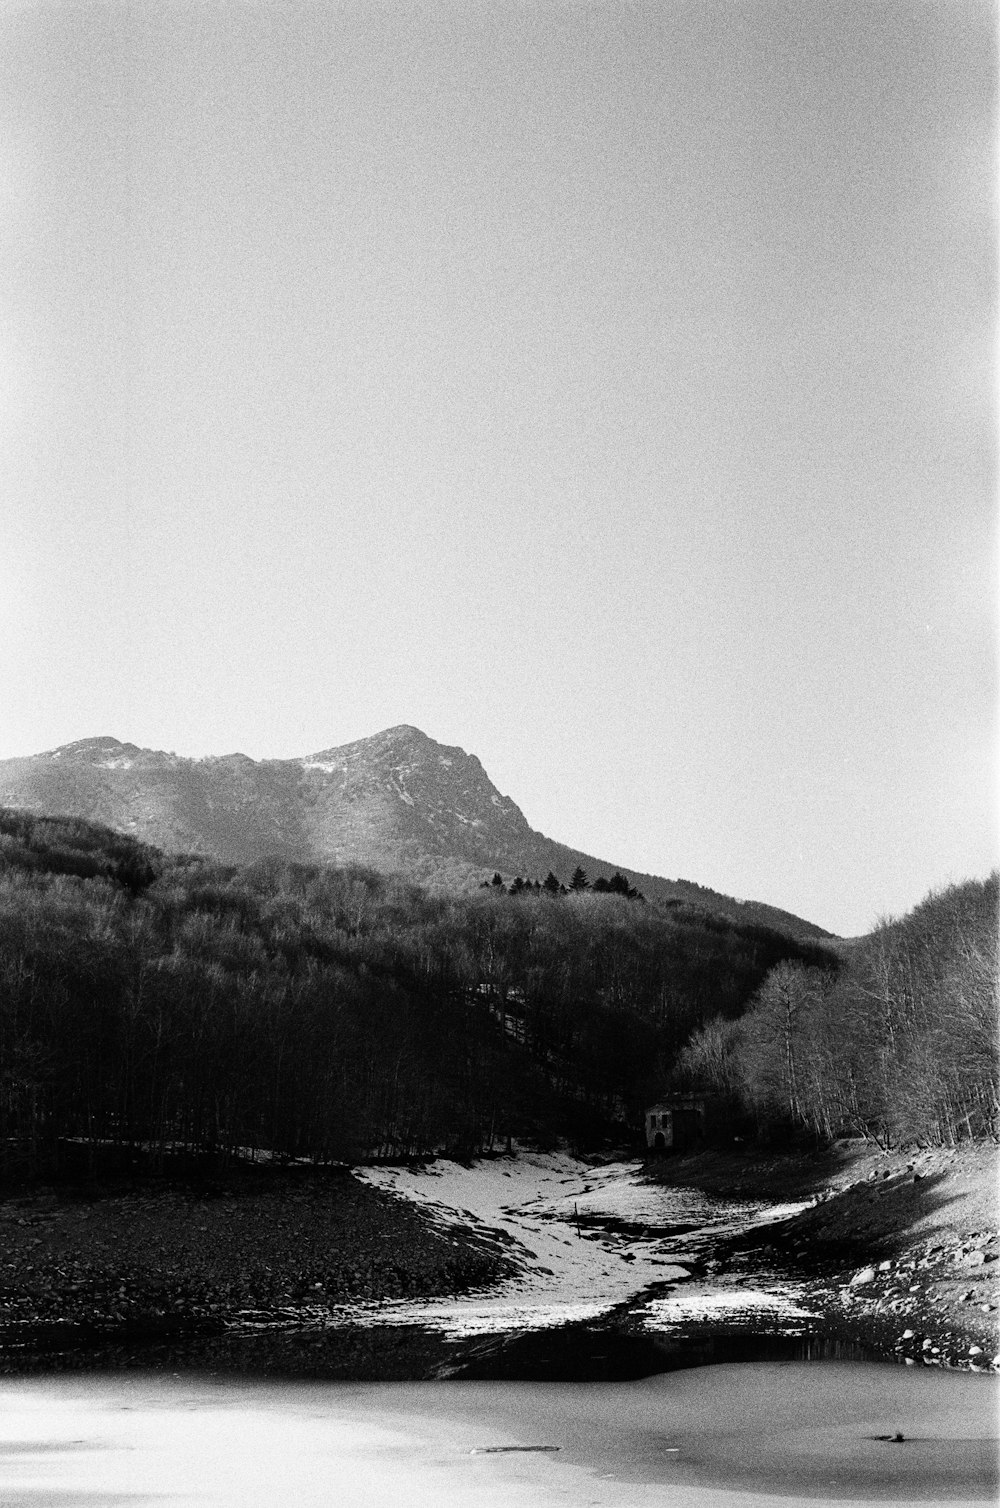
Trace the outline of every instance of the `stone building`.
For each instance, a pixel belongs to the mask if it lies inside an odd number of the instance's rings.
[[[705,1136],[708,1107],[706,1096],[688,1095],[675,1095],[663,1099],[646,1108],[644,1120],[646,1145],[650,1150],[660,1153],[687,1150],[701,1142]]]

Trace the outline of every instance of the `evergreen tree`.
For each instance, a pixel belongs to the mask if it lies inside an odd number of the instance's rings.
[[[575,892],[581,892],[590,889],[586,872],[582,866],[577,866],[572,876],[569,889]]]

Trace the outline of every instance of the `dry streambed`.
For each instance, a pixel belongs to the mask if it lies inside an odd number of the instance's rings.
[[[517,1263],[514,1271],[488,1291],[435,1300],[390,1303],[357,1315],[361,1322],[428,1325],[455,1337],[539,1329],[617,1316],[618,1320],[647,1293],[689,1283],[721,1240],[799,1210],[802,1203],[714,1196],[693,1188],[662,1189],[645,1181],[640,1162],[587,1163],[567,1154],[521,1152],[515,1157],[498,1157],[467,1165],[441,1160],[420,1168],[367,1169],[362,1176],[427,1212],[446,1231],[453,1222],[500,1234]]]
[[[694,1159],[651,1170],[633,1161],[589,1166],[569,1157],[527,1155],[464,1167],[440,1162],[423,1169],[378,1169],[366,1175],[431,1212],[446,1226],[453,1218],[499,1228],[519,1255],[518,1271],[492,1292],[433,1302],[395,1304],[371,1317],[378,1322],[421,1322],[460,1336],[602,1319],[669,1336],[801,1335],[822,1338],[843,1354],[875,1353],[921,1363],[978,1371],[1000,1370],[996,1148],[978,1147],[891,1156],[849,1146],[828,1155],[820,1177],[800,1160]]]
[[[300,1364],[310,1335],[338,1376],[427,1376],[433,1347],[421,1352],[416,1330],[458,1343],[583,1324],[656,1337],[823,1336],[912,1361],[984,1371],[997,1368],[995,1162],[983,1148],[964,1156],[936,1153],[903,1160],[840,1154],[810,1183],[809,1170],[764,1160],[694,1158],[651,1169],[637,1162],[589,1163],[558,1153],[358,1170],[358,1176],[268,1176],[213,1190],[141,1190],[89,1199],[49,1193],[0,1202],[0,1368],[22,1370],[28,1354],[81,1346],[211,1337],[281,1337],[281,1366]],[[330,1349],[335,1332],[344,1355],[338,1362]]]

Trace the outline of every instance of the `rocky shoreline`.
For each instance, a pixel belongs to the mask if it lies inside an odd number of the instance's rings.
[[[446,1220],[346,1169],[266,1171],[256,1167],[210,1183],[23,1191],[0,1198],[0,1373],[81,1364],[85,1358],[198,1345],[237,1368],[256,1338],[271,1337],[284,1366],[313,1350],[348,1375],[420,1375],[428,1345],[415,1319],[409,1339],[377,1323],[380,1304],[441,1299],[472,1292],[489,1298],[525,1257],[509,1232],[474,1214]],[[693,1287],[709,1295],[705,1312],[684,1330],[722,1336],[743,1295],[771,1284],[811,1314],[810,1333],[908,1363],[1000,1372],[1000,1235],[998,1231],[998,1149],[982,1146],[894,1155],[843,1144],[818,1153],[704,1153],[647,1165],[648,1181],[743,1201],[751,1196],[802,1208],[792,1216],[713,1239],[692,1265]],[[652,1252],[649,1230],[613,1232],[595,1247],[604,1216],[587,1211],[575,1246],[586,1259],[615,1251],[637,1273],[636,1251]],[[494,1171],[504,1199],[514,1196],[513,1172],[523,1163],[500,1161]],[[365,1310],[371,1341],[350,1340],[351,1316]],[[522,1234],[536,1246],[544,1239],[537,1215]],[[431,1195],[443,1195],[441,1171],[428,1181]],[[689,1284],[668,1282],[665,1291],[684,1297]],[[465,1209],[471,1195],[463,1185],[458,1207]],[[557,1252],[568,1234],[553,1231]],[[555,1189],[569,1186],[557,1167]]]
[[[421,1212],[362,1184],[345,1171],[326,1174],[246,1173],[209,1185],[37,1190],[0,1198],[0,1371],[19,1371],[26,1356],[70,1349],[176,1340],[272,1326],[287,1329],[324,1324],[341,1304],[453,1293],[496,1281],[510,1265],[501,1248],[478,1231],[438,1231]]]
[[[650,1171],[655,1182],[694,1186],[729,1195],[766,1188],[776,1195],[809,1199],[799,1214],[725,1243],[707,1267],[714,1281],[739,1285],[746,1272],[771,1271],[777,1280],[793,1282],[803,1302],[822,1315],[828,1331],[907,1362],[976,1371],[1000,1371],[1000,1149],[987,1144],[887,1153],[854,1143],[811,1154],[711,1154],[673,1160]]]

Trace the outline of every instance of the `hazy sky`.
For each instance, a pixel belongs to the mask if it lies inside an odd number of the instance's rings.
[[[406,721],[475,753],[537,829],[602,857],[784,906],[845,934],[995,862],[995,8],[966,0],[566,0],[124,3],[0,0],[0,510],[0,756],[23,754],[101,733],[185,754],[302,755]]]

